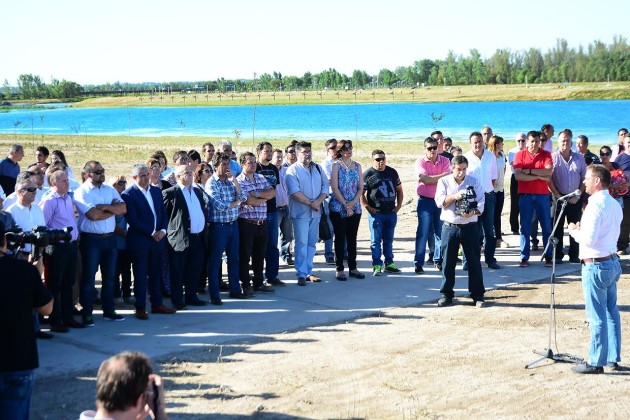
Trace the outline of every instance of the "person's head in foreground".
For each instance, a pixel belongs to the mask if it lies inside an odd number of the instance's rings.
[[[165,412],[164,391],[161,378],[153,373],[149,360],[143,353],[124,351],[104,361],[98,370],[96,388],[96,411],[86,411],[82,413],[80,419],[105,418],[117,420],[122,419],[144,419],[150,415],[154,418],[162,420],[168,418]]]

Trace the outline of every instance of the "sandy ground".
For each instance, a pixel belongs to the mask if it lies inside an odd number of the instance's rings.
[[[438,308],[433,301],[409,307],[389,309],[377,314],[330,325],[313,326],[302,330],[276,334],[252,341],[209,346],[175,354],[155,361],[155,367],[166,380],[168,413],[172,419],[301,418],[350,418],[393,419],[462,417],[542,418],[630,417],[630,398],[627,391],[629,373],[608,373],[604,375],[582,376],[571,373],[569,364],[546,360],[529,370],[524,366],[539,358],[532,350],[546,350],[550,337],[553,351],[583,357],[587,356],[589,339],[579,275],[568,275],[555,280],[556,326],[550,335],[549,281],[514,285],[487,293],[488,308],[474,308],[468,299],[458,299],[456,307]],[[95,369],[84,372],[38,379],[32,403],[33,418],[76,419],[82,410],[93,408]],[[400,215],[397,238],[412,238],[415,233],[415,202],[409,198]],[[627,332],[630,291],[625,285],[629,278],[626,274],[619,284],[619,302],[622,313],[622,331]],[[412,197],[413,185],[406,181],[408,197]],[[361,224],[361,235],[367,235],[365,220]],[[627,349],[630,342],[626,333],[622,346]],[[628,261],[624,260],[624,273],[630,273]],[[412,253],[413,241],[403,241]],[[402,180],[410,181],[411,173],[405,173]]]

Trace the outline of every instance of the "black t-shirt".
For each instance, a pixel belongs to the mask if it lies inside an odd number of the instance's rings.
[[[450,162],[454,156],[451,153],[444,151],[443,152],[439,154],[439,155],[444,157],[448,159],[449,161]]]
[[[38,356],[34,328],[33,309],[44,306],[51,300],[51,295],[42,282],[38,270],[31,264],[8,256],[0,257],[0,332],[2,336],[2,343],[0,347],[0,372],[11,372],[34,369],[39,366]]]
[[[396,204],[396,187],[402,184],[396,170],[388,166],[382,171],[378,171],[374,168],[370,168],[364,172],[363,176],[364,180],[364,186],[367,196],[368,205],[378,210],[383,213],[391,212],[394,208]]]
[[[278,169],[275,165],[270,163],[266,167],[259,162],[257,164],[256,172],[264,176],[267,180],[267,181],[273,186],[274,190],[279,183],[279,173]],[[272,213],[276,212],[276,199],[275,197],[267,201],[267,213]]]

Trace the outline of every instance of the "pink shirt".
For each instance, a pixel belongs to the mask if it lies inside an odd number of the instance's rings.
[[[442,156],[438,155],[435,163],[431,161],[425,156],[417,159],[415,166],[415,173],[418,180],[417,191],[416,189],[418,195],[434,199],[437,186],[437,184],[426,184],[419,181],[420,175],[428,175],[433,176],[451,172],[450,163],[448,159]]]

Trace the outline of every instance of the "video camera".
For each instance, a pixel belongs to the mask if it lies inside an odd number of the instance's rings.
[[[455,215],[461,215],[464,213],[468,213],[472,212],[477,209],[477,204],[478,204],[476,200],[477,196],[473,186],[468,186],[466,189],[465,195],[462,199],[457,201],[455,207]]]
[[[70,227],[66,227],[62,229],[48,229],[44,226],[36,226],[29,232],[23,232],[20,228],[16,228],[5,233],[5,237],[8,249],[15,253],[26,244],[32,244],[31,251],[34,261],[42,256],[43,250],[46,246],[61,243],[62,241],[69,242],[72,240],[71,232],[74,228]]]

